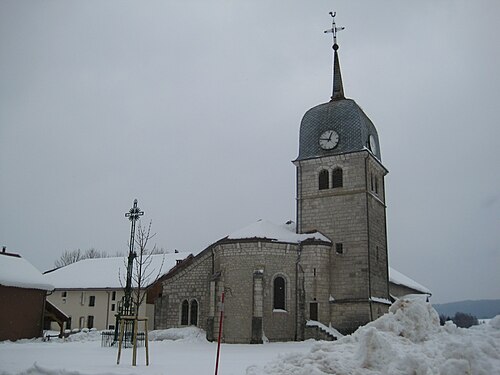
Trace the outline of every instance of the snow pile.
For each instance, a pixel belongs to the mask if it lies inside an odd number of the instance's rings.
[[[101,341],[101,335],[102,331],[98,331],[94,329],[88,330],[86,329],[76,333],[70,335],[66,338],[64,340],[71,342],[76,342]]]
[[[148,337],[149,341],[158,341],[171,340],[176,341],[178,340],[188,342],[202,342],[206,341],[206,333],[201,329],[197,327],[191,326],[192,327],[178,328],[173,328],[162,330],[155,330],[148,333]]]
[[[500,375],[500,316],[485,324],[469,329],[462,329],[449,322],[442,328],[439,324],[439,316],[430,304],[419,299],[403,298],[394,303],[387,314],[359,329],[353,334],[334,342],[319,342],[313,346],[310,353],[281,355],[278,360],[271,362],[262,368],[252,366],[247,369],[247,375],[269,374],[278,375],[334,374],[339,375],[472,375]]]

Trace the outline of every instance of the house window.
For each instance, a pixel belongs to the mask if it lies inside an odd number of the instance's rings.
[[[335,245],[335,249],[337,254],[342,254],[344,253],[343,244],[344,243],[336,243]]]
[[[111,311],[115,311],[115,304],[111,304]]]
[[[82,329],[84,327],[85,321],[85,316],[84,318],[83,316],[79,318],[79,329]]]
[[[115,328],[115,326],[113,325],[109,325],[108,328],[110,330],[114,330]]]
[[[67,292],[66,291],[62,291],[61,294],[62,297],[65,298],[67,297]]]
[[[190,324],[196,326],[197,326],[198,310],[198,303],[196,300],[192,300],[191,302],[190,317]]]
[[[71,329],[71,316],[69,316],[67,321],[66,322],[66,329]]]
[[[114,302],[116,299],[116,291],[113,291],[112,294],[111,298]]]
[[[89,306],[95,306],[95,296],[89,296]]]
[[[318,319],[318,304],[317,302],[314,302],[310,303],[310,319],[313,320],[317,321]]]
[[[87,319],[87,328],[91,329],[92,327],[93,329],[94,323],[94,316],[90,315],[89,315]]]
[[[379,259],[379,248],[380,247],[376,246],[376,256],[377,262]]]
[[[321,170],[319,174],[319,190],[328,189],[329,187],[329,174],[328,170]]]
[[[274,300],[273,307],[274,309],[278,309],[285,310],[285,280],[283,277],[279,276],[274,279]]]
[[[343,172],[341,168],[335,168],[332,173],[332,188],[336,188],[343,187]]]
[[[181,308],[181,325],[188,325],[189,323],[189,302],[186,300],[185,299],[182,303]]]

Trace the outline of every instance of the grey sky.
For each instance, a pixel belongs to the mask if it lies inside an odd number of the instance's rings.
[[[389,169],[387,184],[389,256],[391,265],[434,291],[434,303],[463,299],[500,298],[500,178],[498,148],[500,137],[498,111],[500,95],[499,1],[465,1],[279,1],[2,1],[0,8],[0,243],[25,257],[41,270],[49,269],[64,250],[95,248],[112,253],[126,250],[130,224],[123,216],[137,197],[147,220],[152,219],[158,247],[197,252],[212,242],[262,217],[278,223],[295,218],[295,171],[291,161],[297,156],[299,123],[307,108],[329,100],[331,89],[331,37],[322,33],[332,25],[328,11],[337,10],[337,23],[347,28],[339,34],[340,58],[346,96],[355,99],[378,128],[384,165]]]

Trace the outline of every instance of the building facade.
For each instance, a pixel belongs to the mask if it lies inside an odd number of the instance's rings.
[[[41,273],[27,261],[17,254],[7,253],[4,249],[0,254],[0,299],[1,303],[0,314],[0,341],[7,340],[14,340],[38,337],[42,337],[45,311],[46,295],[55,288],[44,280]]]
[[[331,326],[343,333],[348,333],[386,313],[391,302],[388,260],[385,191],[384,179],[388,171],[382,163],[379,139],[375,126],[354,100],[345,98],[339,62],[338,46],[334,43],[334,76],[331,100],[307,110],[301,122],[299,140],[299,155],[293,162],[297,171],[296,225],[293,230],[290,225],[280,226],[261,221],[218,241],[197,255],[183,262],[162,279],[163,292],[155,302],[156,329],[196,325],[205,329],[209,340],[217,339],[222,296],[224,292],[224,311],[223,338],[225,342],[242,343],[259,343],[265,340],[276,341],[299,340],[318,336],[318,331],[310,327]],[[408,290],[395,283],[393,289],[396,294]]]

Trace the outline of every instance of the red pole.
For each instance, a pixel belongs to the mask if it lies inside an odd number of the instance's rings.
[[[215,375],[219,374],[218,373],[219,358],[220,352],[220,346],[222,333],[222,329],[224,313],[224,292],[222,292],[221,301],[221,309],[220,314],[219,329],[218,340],[217,355],[216,360]]]

